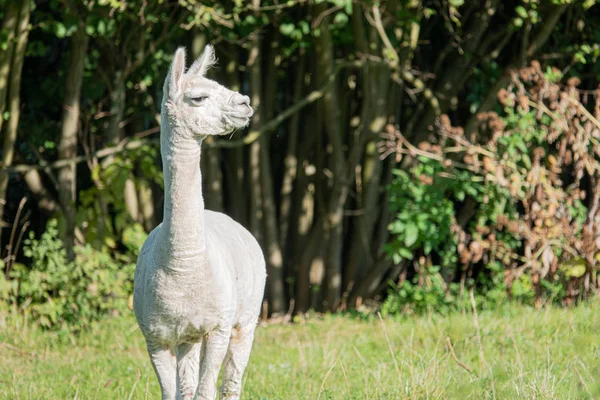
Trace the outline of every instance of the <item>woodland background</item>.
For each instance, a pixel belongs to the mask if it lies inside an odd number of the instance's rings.
[[[146,234],[161,221],[163,193],[158,138],[162,83],[176,46],[187,46],[189,58],[197,57],[206,43],[214,44],[220,61],[210,77],[250,96],[256,112],[249,129],[230,138],[206,139],[202,159],[206,208],[225,212],[254,232],[264,250],[269,269],[265,313],[273,315],[379,307],[386,313],[452,310],[475,296],[482,307],[490,307],[509,298],[540,307],[547,303],[574,304],[600,289],[597,251],[600,244],[600,99],[600,7],[595,1],[535,0],[260,1],[140,0],[0,0],[0,123],[2,160],[0,166],[0,305],[23,311],[46,327],[82,326],[103,315],[127,311],[136,256]]]

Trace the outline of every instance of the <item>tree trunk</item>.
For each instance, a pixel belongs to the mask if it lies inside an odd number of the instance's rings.
[[[143,226],[145,231],[150,232],[157,225],[155,212],[153,188],[151,182],[145,179],[141,179],[137,185],[138,201],[140,205],[139,214],[139,221]]]
[[[286,312],[286,307],[283,264],[283,258],[279,242],[277,219],[277,211],[275,205],[269,148],[269,138],[266,134],[259,137],[260,177],[260,186],[262,190],[264,226],[264,245],[266,249],[266,257],[269,280],[269,300],[270,312],[272,316],[280,315]],[[276,74],[273,52],[270,50],[266,76],[272,77],[270,81],[266,83],[262,98],[263,102],[260,109],[262,118],[267,121],[273,117],[273,110],[276,86]],[[261,64],[254,64],[252,74],[260,74],[258,66]],[[274,39],[271,43],[272,49],[277,48],[277,44]],[[254,82],[264,84],[259,77],[255,77]]]
[[[377,143],[380,139],[379,135],[383,130],[389,116],[386,109],[385,104],[389,99],[386,92],[388,87],[389,75],[388,70],[376,67],[368,72],[369,78],[365,80],[366,95],[362,108],[366,108],[363,113],[363,130],[360,135],[367,138],[361,172],[361,192],[357,193],[359,214],[355,217],[353,237],[350,242],[348,262],[345,274],[345,289],[349,289],[355,279],[359,279],[366,271],[360,271],[373,263],[378,249],[371,247],[374,243],[373,236],[374,228],[382,212],[379,201],[383,190],[382,185],[382,165],[377,148]]]
[[[316,173],[318,169],[312,161],[310,151],[316,147],[316,140],[320,135],[313,132],[321,133],[323,125],[320,110],[315,106],[305,115],[313,124],[303,124],[303,140],[298,143],[297,157],[298,161],[298,175],[294,200],[294,230],[290,232],[290,241],[294,250],[287,258],[294,264],[295,278],[295,313],[307,312],[312,303],[312,295],[310,275],[313,262],[317,256],[317,249],[322,247],[323,237],[322,221],[315,221],[316,203]]]
[[[352,235],[350,239],[349,254],[344,274],[344,289],[346,294],[350,292],[356,281],[365,275],[369,266],[373,264],[378,249],[372,249],[374,228],[379,218],[381,209],[378,204],[381,194],[382,163],[377,150],[377,143],[380,139],[380,134],[389,118],[390,109],[387,105],[391,100],[388,95],[390,76],[388,68],[376,65],[366,65],[362,70],[362,77],[361,84],[363,93],[361,119],[359,127],[359,135],[366,138],[365,154],[361,168],[360,185],[357,189],[357,207],[360,212],[354,219]],[[367,43],[378,43],[377,31],[373,27],[365,31],[361,13],[354,13],[352,17],[355,36],[360,51],[368,53]],[[362,37],[366,40],[357,40]]]
[[[255,141],[250,145],[249,154],[249,178],[247,182],[250,195],[249,225],[251,231],[259,242],[263,245],[263,210],[262,191],[260,187],[260,153],[261,141]],[[255,130],[259,128],[263,122],[263,113],[261,105],[261,76],[260,67],[261,63],[260,50],[260,40],[257,32],[252,36],[252,46],[249,53],[248,63],[251,105],[257,110],[252,119],[251,130]],[[268,281],[272,280],[269,276]]]
[[[284,161],[284,168],[283,179],[280,196],[280,238],[279,242],[282,249],[286,249],[289,230],[289,224],[294,182],[297,176],[298,164],[297,151],[297,147],[299,127],[299,120],[302,112],[297,112],[290,120],[286,155]],[[299,61],[297,67],[294,85],[293,103],[297,103],[300,99],[302,95],[304,84],[304,71],[305,59],[303,52],[301,52]]]
[[[118,70],[114,73],[112,85],[110,92],[110,107],[109,112],[110,112],[107,135],[108,143],[110,145],[115,145],[119,143],[119,141],[123,139],[123,133],[122,125],[126,103],[126,77],[123,70]]]
[[[285,313],[286,309],[283,267],[283,259],[281,250],[278,240],[276,212],[272,184],[271,167],[269,159],[267,138],[263,135],[260,140],[262,141],[260,151],[260,164],[261,184],[263,192],[263,199],[264,221],[265,225],[264,232],[264,241],[267,252],[266,256],[268,269],[270,294],[270,306],[271,314],[274,315]]]
[[[343,132],[339,117],[341,106],[335,83],[323,97],[323,105],[325,116],[325,129],[329,143],[328,148],[331,152],[329,159],[330,168],[333,178],[324,223],[324,237],[327,244],[327,250],[325,262],[326,274],[325,273],[326,294],[324,300],[325,309],[333,311],[340,305],[342,284],[342,260],[344,207],[349,185],[346,175],[347,165],[343,152]],[[317,67],[317,82],[322,86],[333,72],[333,43],[329,29],[328,16],[321,20],[319,27],[320,34],[316,37]],[[326,11],[328,5],[323,3],[315,8],[315,16],[319,16]]]
[[[8,86],[8,97],[7,102],[10,115],[4,136],[2,158],[2,165],[6,167],[11,166],[14,156],[14,148],[17,136],[18,126],[20,114],[20,91],[22,71],[29,31],[28,27],[30,14],[30,0],[22,0],[16,30],[15,37],[16,42],[13,50],[13,54],[10,61],[10,72]],[[0,245],[2,239],[1,234],[2,230],[1,223],[4,219],[4,202],[6,198],[9,176],[8,172],[0,172],[0,205]],[[7,18],[9,15],[13,11],[8,11]]]
[[[114,75],[110,95],[110,114],[107,135],[107,140],[109,145],[117,145],[120,141],[124,139],[123,130],[123,123],[126,104],[126,81],[127,75],[123,69],[117,69]],[[124,193],[123,192],[125,209],[131,219],[135,221],[139,221],[139,209],[140,209],[134,176],[130,176],[125,182]],[[101,165],[106,166],[112,162],[113,157],[107,157]]]
[[[248,226],[248,214],[247,209],[248,199],[244,187],[245,183],[244,150],[243,146],[238,148],[226,149],[221,153],[226,157],[225,167],[225,176],[224,183],[228,209],[235,220],[247,226]],[[240,92],[241,88],[239,73],[238,50],[234,45],[229,44],[225,44],[226,53],[230,55],[228,59],[224,57],[220,58],[228,60],[224,64],[224,68],[225,80],[228,87],[232,90]]]
[[[80,99],[84,68],[84,63],[87,51],[88,41],[84,23],[81,23],[71,39],[71,51],[69,58],[64,99],[63,104],[62,130],[58,148],[58,155],[61,160],[73,159],[77,154],[77,142],[80,111]],[[76,195],[76,164],[72,163],[58,171],[59,199],[63,210],[66,223],[66,227],[63,237],[63,242],[70,258],[74,257],[73,248],[75,239],[76,211],[75,203]]]
[[[268,278],[267,283],[267,296],[269,303],[269,310],[271,314],[278,314],[285,311],[285,298],[282,268],[282,258],[278,243],[277,229],[273,199],[272,179],[270,175],[270,166],[267,147],[266,136],[262,135],[260,139],[252,144],[250,150],[250,174],[251,196],[250,225],[256,237],[258,232],[264,233],[261,237],[266,258]],[[251,91],[251,105],[259,110],[252,119],[252,129],[257,129],[266,118],[265,107],[261,102],[262,82],[260,37],[256,31],[251,40],[252,44],[248,63]],[[260,1],[253,0],[253,6],[260,7]]]
[[[381,279],[390,269],[393,265],[392,261],[385,257],[379,259],[364,278],[357,282],[350,295],[348,301],[348,305],[352,308],[356,307],[359,298],[370,298],[376,291],[380,285]],[[404,267],[404,263],[402,267]]]
[[[33,195],[37,202],[38,207],[47,215],[51,215],[61,207],[57,200],[47,189],[42,180],[42,178],[38,170],[32,169],[24,174],[23,178],[29,190]]]
[[[223,182],[220,162],[221,154],[221,150],[218,148],[204,148],[201,161],[204,182],[203,182],[206,204],[206,208],[212,210],[221,212],[223,209]],[[216,139],[213,137],[208,137],[204,140],[208,143],[213,143]]]
[[[220,162],[221,158],[221,150],[218,148],[205,147],[202,151],[201,163],[203,183],[203,192],[206,208],[215,211],[223,212],[223,180]],[[206,36],[203,32],[197,31],[193,34],[192,45],[192,55],[194,60],[200,56],[207,42]],[[210,136],[205,139],[205,144],[211,144],[216,141],[215,137]],[[213,69],[208,71],[208,75],[211,79],[217,70]]]
[[[4,50],[0,49],[0,115],[1,117],[6,109],[7,100],[8,85],[10,74],[10,69],[14,51],[15,36],[17,23],[18,22],[20,6],[18,2],[12,0],[8,5],[0,31],[6,34],[6,49]],[[0,118],[0,131],[1,133],[4,120],[4,118]]]

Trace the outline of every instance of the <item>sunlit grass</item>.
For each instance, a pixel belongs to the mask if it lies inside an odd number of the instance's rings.
[[[480,336],[475,328],[473,314],[459,313],[446,317],[435,315],[381,321],[375,317],[362,321],[345,316],[329,316],[291,325],[270,325],[258,329],[251,360],[245,378],[244,399],[458,399],[600,399],[600,304],[594,303],[571,310],[550,308],[540,311],[514,306],[479,314]],[[18,318],[8,318],[0,331],[0,398],[15,399],[160,399],[158,384],[146,354],[144,341],[132,317],[128,316],[104,321],[79,337],[62,337],[19,322]],[[455,357],[451,354],[448,340],[453,346]]]

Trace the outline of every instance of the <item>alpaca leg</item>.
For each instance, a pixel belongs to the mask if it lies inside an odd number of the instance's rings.
[[[158,378],[162,394],[162,400],[175,400],[177,393],[176,359],[175,355],[172,349],[164,348],[154,348],[149,345],[148,350],[153,367]]]
[[[196,392],[198,386],[199,374],[199,364],[201,343],[186,343],[178,345],[177,349],[177,365],[179,396],[178,398],[183,400],[192,399]]]
[[[218,376],[227,351],[231,330],[229,329],[221,329],[211,332],[205,340],[203,344],[200,369],[200,379],[197,398],[200,400],[215,400],[217,391],[216,387]]]
[[[233,329],[224,365],[223,382],[221,388],[221,394],[223,399],[230,400],[237,400],[240,398],[242,383],[242,376],[247,365],[251,351],[254,335],[255,325],[251,325],[250,327]]]

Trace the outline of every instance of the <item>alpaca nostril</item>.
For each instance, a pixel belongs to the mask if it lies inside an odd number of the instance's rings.
[[[249,107],[250,105],[250,100],[248,96],[238,96],[235,101],[237,105],[245,105]]]

